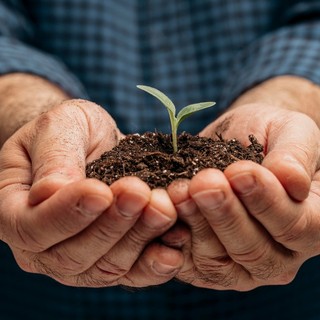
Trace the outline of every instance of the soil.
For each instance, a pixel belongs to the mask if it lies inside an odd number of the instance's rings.
[[[102,154],[100,158],[93,161],[87,165],[86,170],[87,177],[96,178],[110,185],[119,178],[126,176],[137,176],[148,184],[151,189],[160,187],[165,188],[174,180],[181,178],[191,179],[195,175],[201,170],[207,168],[216,168],[222,171],[230,164],[240,160],[250,160],[260,164],[263,159],[263,147],[252,134],[248,138],[250,144],[247,146],[242,145],[237,139],[225,140],[218,133],[216,139],[207,138],[193,135],[186,133],[182,133],[178,138],[178,151],[173,153],[171,142],[171,135],[155,132],[148,132],[141,135],[137,134],[127,135],[115,148]]]

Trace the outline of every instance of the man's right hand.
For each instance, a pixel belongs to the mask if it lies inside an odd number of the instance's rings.
[[[11,249],[17,262],[22,269],[29,272],[45,274],[66,285],[95,287],[117,285],[139,287],[163,283],[174,277],[183,263],[182,253],[178,250],[163,246],[153,240],[170,228],[176,222],[176,211],[166,191],[157,189],[151,191],[147,185],[137,178],[131,177],[122,178],[109,187],[98,180],[85,178],[85,165],[105,151],[115,146],[121,137],[114,121],[101,107],[84,100],[67,100],[26,124],[6,141],[0,152],[0,239],[7,243]]]

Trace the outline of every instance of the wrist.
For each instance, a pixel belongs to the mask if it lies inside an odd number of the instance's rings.
[[[245,104],[256,103],[254,104],[268,105],[280,108],[303,113],[307,115],[315,121],[320,128],[320,114],[319,110],[320,106],[320,86],[317,85],[306,79],[294,76],[291,76],[281,76],[270,79],[245,92],[237,99],[232,104],[229,110],[233,109]]]
[[[46,80],[35,75],[19,73],[13,73],[1,76],[0,77],[0,116],[1,122],[6,125],[0,126],[0,146],[16,131],[22,126],[40,114],[48,110],[53,106],[60,102],[69,98],[65,92],[57,86]]]

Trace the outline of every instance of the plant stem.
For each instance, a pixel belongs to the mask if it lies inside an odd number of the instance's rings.
[[[177,141],[177,132],[178,131],[174,130],[172,132],[172,141],[173,151],[175,154],[178,150]]]
[[[170,119],[171,128],[172,138],[173,153],[176,153],[178,151],[177,136],[177,123],[176,118],[169,113]]]

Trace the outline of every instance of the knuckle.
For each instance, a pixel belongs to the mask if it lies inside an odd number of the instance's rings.
[[[283,272],[284,270],[284,266],[280,264],[275,264],[274,260],[268,260],[263,263],[258,264],[248,267],[247,268],[247,269],[254,278],[260,281],[264,281],[275,278],[279,277]]]
[[[92,236],[101,247],[102,244],[109,247],[121,239],[123,235],[124,230],[117,230],[112,224],[108,223],[106,224],[97,224],[94,229],[90,232],[90,236]]]
[[[128,269],[122,267],[117,263],[116,263],[110,259],[112,258],[107,257],[103,257],[96,263],[96,267],[102,277],[103,275],[104,279],[106,276],[113,281],[114,281],[127,274],[128,270]]]
[[[288,270],[287,266],[280,262],[276,263],[277,264],[271,263],[267,263],[256,267],[249,270],[253,278],[258,281],[259,285],[265,285],[263,284],[271,285],[269,284],[278,285],[286,285],[291,283],[294,279],[298,270]]]
[[[247,270],[253,280],[254,279],[259,285],[266,284],[276,284],[278,285],[290,283],[294,279],[296,272],[289,270],[287,265],[283,257],[278,259],[268,254],[269,250],[267,248],[263,249],[262,247],[258,246],[251,251],[244,254],[233,254],[232,258],[237,263]],[[284,249],[283,254],[287,256],[288,259],[291,259],[291,254],[289,250]]]
[[[31,270],[32,273],[36,273],[46,275],[52,278],[57,279],[63,279],[63,275],[62,273],[51,266],[44,261],[43,262],[43,257],[39,256],[41,255],[36,254],[32,259],[32,261],[30,261]]]
[[[140,252],[145,245],[150,242],[151,239],[145,233],[141,232],[135,228],[133,228],[128,234],[128,243],[130,244],[130,248],[131,250],[136,252],[136,251]]]
[[[198,269],[190,271],[182,271],[177,275],[177,279],[195,286],[210,288],[219,288],[230,289],[235,288],[238,281],[236,275],[230,272],[226,273],[218,269],[212,270],[208,272]]]
[[[50,268],[54,268],[55,270],[59,270],[59,274],[63,274],[65,276],[78,274],[82,272],[86,269],[86,266],[82,259],[78,258],[78,259],[72,255],[64,248],[65,249],[61,248],[58,250],[51,250],[45,258],[43,256],[42,261],[44,264],[52,266]]]
[[[196,270],[196,278],[201,281],[210,286],[219,286],[225,288],[231,288],[235,287],[238,281],[236,274],[238,273],[234,272],[235,264],[229,257],[220,257],[210,258],[198,258],[195,260]]]
[[[91,272],[88,271],[83,273],[76,276],[76,277],[72,279],[72,283],[78,287],[86,287],[97,288],[114,286],[118,284],[117,280],[110,279],[110,280],[103,276],[98,277],[93,275]]]
[[[210,241],[212,238],[213,232],[212,234],[212,229],[208,223],[205,219],[199,219],[199,221],[191,226],[193,234],[197,235],[197,237],[198,241],[203,242]]]
[[[263,242],[265,243],[257,242],[253,243],[252,246],[243,247],[241,251],[237,252],[230,252],[230,255],[235,262],[241,265],[247,266],[254,265],[258,265],[262,264],[269,259],[271,260],[271,258],[269,258],[270,246],[269,240],[268,239]]]
[[[268,243],[266,243],[264,248],[258,245],[250,251],[243,254],[232,254],[232,258],[235,261],[249,272],[253,278],[257,279],[260,281],[262,281],[278,277],[280,275],[285,271],[285,267],[281,261],[277,261],[274,257],[272,257],[267,253],[270,251],[268,247]]]
[[[51,124],[52,120],[51,112],[44,112],[37,117],[35,121],[35,136],[41,135],[44,132],[42,131],[46,131],[49,125]]]
[[[278,234],[279,235],[274,235],[274,239],[278,242],[284,244],[289,245],[298,241],[304,237],[306,233],[306,230],[308,230],[308,222],[304,215],[301,215],[297,220],[286,226],[282,233]]]
[[[226,212],[226,214],[222,217],[220,217],[216,219],[211,219],[210,222],[210,227],[211,225],[214,230],[219,230],[220,233],[237,234],[242,225],[242,222],[240,216],[238,217],[234,216],[230,213]],[[212,229],[211,232],[212,234]]]
[[[212,268],[216,269],[223,268],[228,268],[233,265],[233,261],[231,260],[229,256],[213,257],[199,256],[194,257],[194,262],[198,269],[206,271],[211,270]]]
[[[261,197],[261,193],[260,195],[257,195],[257,197],[252,198],[252,201],[250,205],[251,211],[250,209],[251,214],[257,217],[259,216],[263,216],[271,212],[272,208],[274,204],[274,199],[267,199],[263,197]]]
[[[76,207],[70,207],[65,209],[67,211],[68,209],[68,215],[63,214],[55,219],[51,219],[52,229],[58,231],[59,234],[63,237],[67,237],[67,238],[76,233],[79,232],[79,229],[84,219],[81,219],[84,214],[82,213],[81,215],[81,210]],[[70,218],[72,217],[76,218],[74,219]],[[86,218],[88,217],[83,217]]]
[[[42,274],[50,277],[63,284],[72,285],[73,283],[66,280],[71,277],[66,276],[60,269],[53,267],[53,265],[48,263],[44,258],[43,255],[36,254],[28,252],[22,250],[21,252],[15,252],[15,258],[18,265],[23,271],[30,273],[38,274]]]
[[[256,243],[254,247],[249,250],[248,249],[243,253],[232,253],[231,256],[233,260],[244,268],[249,271],[252,276],[258,279],[268,279],[276,276],[280,274],[284,266],[277,261],[273,255],[270,255],[270,245],[267,239],[264,244]]]

